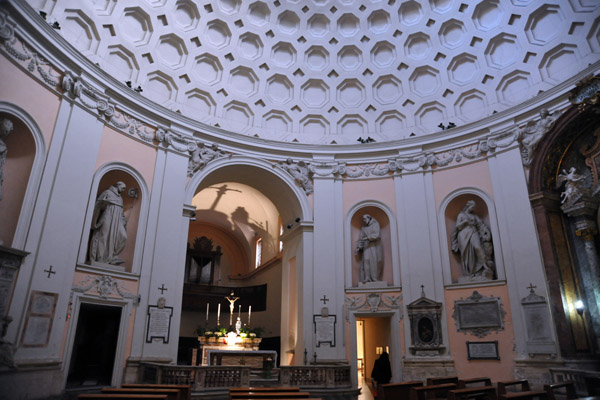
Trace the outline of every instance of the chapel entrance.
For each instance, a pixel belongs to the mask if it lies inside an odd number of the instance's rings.
[[[381,355],[382,351],[386,351],[392,357],[390,353],[390,345],[391,339],[390,332],[391,316],[382,316],[380,317],[357,317],[356,325],[357,333],[357,365],[359,377],[359,382],[362,378],[365,382],[370,382],[372,370],[376,359]]]
[[[67,381],[67,387],[77,387],[111,385],[121,316],[121,307],[116,307],[86,303],[81,303],[75,338],[73,344],[71,359]]]

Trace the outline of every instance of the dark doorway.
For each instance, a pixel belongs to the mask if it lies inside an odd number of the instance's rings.
[[[82,303],[80,309],[67,382],[67,387],[97,386],[110,385],[112,379],[116,348],[118,337],[121,314],[121,308],[87,303]]]

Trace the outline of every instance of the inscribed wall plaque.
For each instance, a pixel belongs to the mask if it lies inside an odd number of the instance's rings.
[[[58,294],[46,292],[32,291],[30,298],[26,319],[25,326],[21,340],[22,347],[44,347],[48,345],[55,311],[58,298]]]
[[[162,339],[164,344],[169,342],[169,336],[171,319],[173,312],[173,307],[168,307],[148,306],[148,321],[146,337],[146,342],[150,343],[154,339]]]
[[[327,343],[332,347],[336,347],[335,338],[335,330],[336,316],[334,315],[329,316],[325,317],[318,315],[313,316],[315,330],[316,342],[316,346],[320,347],[321,343]]]
[[[454,302],[454,312],[453,317],[456,321],[457,331],[467,332],[475,335],[478,337],[484,337],[492,331],[504,330],[504,320],[505,312],[502,308],[500,298],[491,296],[487,297],[481,295],[475,290],[472,295],[465,299],[458,300]]]

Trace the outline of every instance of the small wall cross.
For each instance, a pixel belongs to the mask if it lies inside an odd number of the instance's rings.
[[[164,291],[169,290],[164,286],[164,282],[161,287],[158,288],[161,292],[162,295],[164,292]]]
[[[534,293],[534,290],[532,290],[538,287],[536,286],[534,286],[531,282],[530,285],[526,288],[530,289],[530,293]]]
[[[321,301],[325,304],[327,304],[325,303],[331,299],[329,299],[327,298],[325,294],[322,299],[319,300]]]
[[[51,276],[51,274],[57,274],[55,273],[57,272],[52,270],[53,266],[51,264],[49,268],[49,269],[43,271],[46,273],[48,273],[48,277],[46,278],[50,278]]]

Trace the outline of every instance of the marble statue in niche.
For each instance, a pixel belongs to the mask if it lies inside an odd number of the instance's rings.
[[[383,272],[383,250],[381,242],[381,231],[379,223],[369,214],[365,214],[362,218],[364,224],[360,231],[356,247],[356,253],[361,255],[360,272],[360,283],[381,281]]]
[[[5,118],[0,121],[0,200],[2,200],[3,194],[3,176],[4,166],[8,151],[6,143],[4,141],[13,130],[13,124],[10,120]]]
[[[115,265],[123,264],[125,261],[117,256],[125,249],[127,239],[126,220],[123,207],[123,200],[120,194],[127,188],[124,183],[119,181],[100,194],[96,201],[91,227],[92,233],[89,249],[89,260],[93,262]]]
[[[493,246],[491,233],[489,228],[480,217],[473,213],[475,206],[475,201],[469,200],[458,214],[455,227],[451,236],[452,251],[460,254],[463,276],[459,278],[459,282],[466,282],[490,280],[496,279],[496,274],[495,265],[493,259]]]

